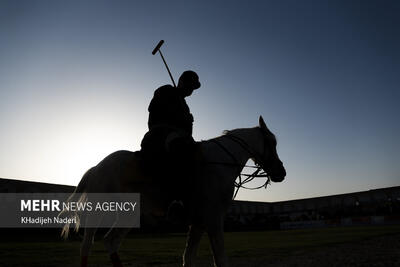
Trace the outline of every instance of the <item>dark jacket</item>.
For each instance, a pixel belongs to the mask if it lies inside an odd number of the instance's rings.
[[[190,135],[192,135],[193,121],[193,117],[187,104],[185,99],[179,91],[180,89],[173,87],[170,85],[166,85],[161,87],[156,90],[150,104],[148,108],[149,115],[148,126],[150,131],[156,126],[169,126],[174,127],[185,132]]]

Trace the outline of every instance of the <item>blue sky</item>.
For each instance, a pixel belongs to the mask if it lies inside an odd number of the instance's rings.
[[[399,2],[393,1],[110,1],[0,1],[0,177],[76,185],[85,171],[113,151],[121,149],[137,150],[147,127],[147,107],[155,88],[171,82],[159,56],[152,56],[151,51],[160,39],[164,39],[163,52],[176,80],[184,70],[193,69],[199,74],[203,86],[187,100],[195,117],[194,139],[203,140],[220,135],[224,129],[256,126],[261,114],[278,139],[278,152],[287,169],[287,178],[282,184],[274,184],[267,190],[239,192],[239,199],[273,201],[342,193],[400,185],[399,126],[400,35]]]

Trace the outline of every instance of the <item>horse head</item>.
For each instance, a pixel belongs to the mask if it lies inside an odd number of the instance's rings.
[[[276,150],[277,142],[275,135],[270,131],[263,120],[262,115],[259,118],[259,127],[262,133],[264,146],[263,151],[260,158],[255,160],[262,168],[267,174],[273,182],[279,182],[283,181],[286,175],[286,171],[284,167],[282,162],[279,157]]]

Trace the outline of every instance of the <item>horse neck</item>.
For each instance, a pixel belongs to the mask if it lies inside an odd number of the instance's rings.
[[[261,141],[261,136],[260,132],[257,127],[253,128],[246,128],[233,130],[228,132],[225,136],[221,136],[219,141],[230,151],[235,158],[237,162],[240,166],[240,170],[242,169],[250,158],[255,155],[249,152],[250,151],[254,153],[260,153],[259,148],[262,147]],[[229,137],[233,136],[238,138],[244,142],[244,144],[240,144],[236,141]],[[243,145],[247,146],[247,150],[244,146]]]

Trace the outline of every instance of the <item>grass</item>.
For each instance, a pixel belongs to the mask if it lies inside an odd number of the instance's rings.
[[[349,227],[318,229],[256,232],[247,232],[225,233],[226,249],[229,257],[235,259],[255,258],[262,259],[278,258],[289,253],[295,253],[333,245],[341,243],[355,242],[379,236],[396,234],[400,234],[400,225],[387,226]],[[71,241],[39,241],[36,237],[30,239],[4,242],[0,243],[0,266],[77,266],[79,262],[79,250],[80,244],[79,240]],[[175,264],[180,262],[186,239],[185,234],[162,234],[156,235],[140,234],[138,235],[130,235],[123,243],[120,250],[121,259],[127,263],[141,265]],[[100,235],[93,246],[89,262],[94,266],[103,265],[111,266],[108,257],[103,245]],[[208,238],[204,235],[198,251],[199,261],[206,262],[211,262],[212,258]]]

